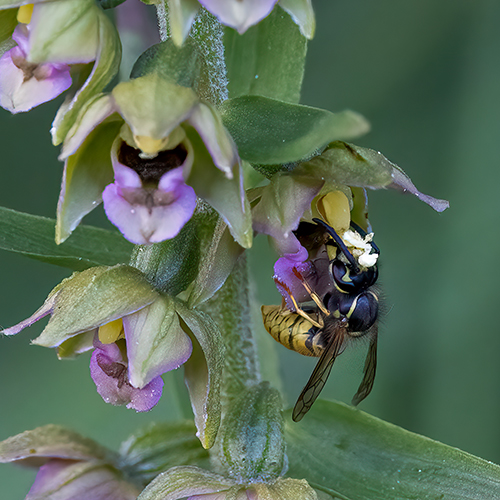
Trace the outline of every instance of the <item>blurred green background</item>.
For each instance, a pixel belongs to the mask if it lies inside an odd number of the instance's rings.
[[[368,117],[373,131],[355,143],[379,150],[406,170],[421,191],[450,201],[451,209],[439,215],[413,197],[387,191],[370,193],[370,217],[381,252],[380,277],[387,311],[381,325],[378,374],[373,392],[360,408],[395,424],[500,463],[500,369],[499,282],[500,230],[497,204],[500,170],[496,150],[500,128],[500,33],[498,29],[500,2],[492,0],[313,0],[317,17],[317,33],[310,45],[302,102],[334,111],[351,108]],[[0,439],[50,422],[67,425],[114,448],[135,428],[153,420],[177,418],[166,391],[158,407],[146,415],[103,404],[88,373],[88,355],[73,362],[58,362],[54,352],[28,344],[43,329],[38,324],[15,338],[0,338]],[[36,214],[54,217],[62,168],[50,143],[49,128],[59,103],[49,103],[27,114],[14,116],[0,110],[2,165],[0,171],[1,205]],[[0,326],[7,327],[30,315],[43,301],[50,289],[70,273],[62,269],[2,252],[0,263]],[[359,383],[366,344],[341,355],[322,396],[349,402]],[[279,298],[271,280],[274,256],[261,236],[250,256],[258,301],[278,304]],[[293,405],[316,361],[304,358],[277,345],[287,401]],[[3,499],[23,499],[34,476],[33,471],[5,465],[0,470]],[[86,223],[102,223],[102,214],[90,215]]]

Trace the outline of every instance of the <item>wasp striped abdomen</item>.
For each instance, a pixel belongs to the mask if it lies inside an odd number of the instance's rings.
[[[276,305],[265,306],[264,304],[261,309],[264,325],[267,331],[275,340],[289,349],[306,356],[320,357],[325,349],[324,340],[321,329],[314,325],[305,318],[294,312]],[[311,314],[312,319],[317,320],[319,314]]]

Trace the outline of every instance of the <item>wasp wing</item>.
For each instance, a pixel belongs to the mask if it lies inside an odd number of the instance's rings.
[[[365,362],[363,379],[355,395],[352,400],[352,405],[356,406],[369,395],[373,387],[376,372],[377,356],[377,340],[378,332],[375,324],[370,333],[370,344]]]
[[[329,344],[321,356],[310,378],[299,397],[292,413],[292,419],[296,422],[300,421],[303,417],[310,409],[322,390],[327,380],[335,360],[338,355],[341,351],[344,341],[345,332],[344,328],[337,328],[331,339]]]

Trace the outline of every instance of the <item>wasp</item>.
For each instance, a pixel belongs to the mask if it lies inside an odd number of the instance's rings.
[[[378,271],[376,263],[368,267],[362,266],[333,228],[320,219],[313,219],[317,227],[306,230],[318,240],[318,232],[327,235],[323,240],[335,250],[328,267],[330,287],[323,296],[318,295],[300,272],[294,268],[293,273],[300,279],[312,302],[312,307],[300,307],[285,283],[277,282],[289,294],[295,308],[294,313],[284,306],[262,306],[262,313],[265,327],[274,339],[288,348],[304,355],[319,357],[319,361],[298,399],[292,414],[293,421],[300,421],[309,410],[325,385],[335,360],[344,350],[349,340],[364,337],[369,337],[369,346],[364,368],[363,379],[352,401],[353,406],[359,404],[372,390],[376,371],[379,304],[379,297],[374,287],[378,277]],[[374,243],[370,243],[371,247],[370,253],[375,262],[381,252]],[[363,239],[367,235],[359,226],[351,222],[351,226]]]

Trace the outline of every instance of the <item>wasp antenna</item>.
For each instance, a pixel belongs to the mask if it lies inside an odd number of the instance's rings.
[[[327,231],[333,239],[338,247],[342,251],[352,267],[353,273],[359,273],[359,267],[354,257],[348,249],[343,241],[332,227],[320,219],[316,218],[312,218],[313,222],[322,225]]]

